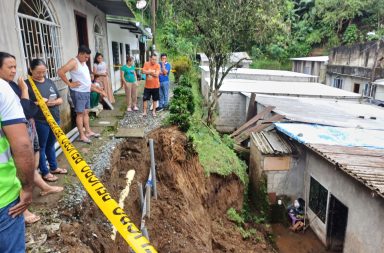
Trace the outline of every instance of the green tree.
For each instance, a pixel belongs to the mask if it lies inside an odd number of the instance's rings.
[[[173,0],[173,6],[178,16],[190,21],[193,26],[189,33],[191,37],[198,37],[199,48],[206,54],[209,60],[210,76],[210,85],[208,103],[208,108],[207,123],[212,124],[214,120],[214,114],[220,94],[219,90],[225,77],[231,69],[240,63],[246,58],[240,59],[236,64],[228,65],[231,52],[235,52],[242,48],[251,41],[258,42],[266,41],[269,36],[279,28],[282,28],[282,17],[280,9],[283,4],[283,0],[271,0],[267,1],[261,0],[195,0],[191,1],[179,0]]]

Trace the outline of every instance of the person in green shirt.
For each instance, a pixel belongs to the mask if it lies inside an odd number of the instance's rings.
[[[127,106],[127,111],[131,113],[132,110],[137,111],[139,110],[137,106],[137,85],[138,87],[137,77],[135,69],[135,67],[133,64],[133,58],[131,57],[127,57],[127,63],[121,67],[121,78],[122,86],[124,86],[126,98]]]
[[[32,145],[28,135],[26,121],[19,99],[7,82],[0,78],[0,177],[0,252],[25,253],[25,227],[23,213],[32,201],[32,194],[34,185],[33,181],[34,177],[34,158]],[[11,76],[16,75],[16,64],[11,64],[9,69],[1,69]],[[4,59],[0,51],[0,69],[3,67]]]

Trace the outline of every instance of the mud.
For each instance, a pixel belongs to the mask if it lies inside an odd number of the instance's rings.
[[[222,177],[218,175],[206,176],[197,156],[191,148],[185,136],[175,128],[157,129],[149,134],[148,138],[153,138],[155,143],[155,155],[157,170],[158,200],[152,199],[150,218],[145,220],[151,242],[159,252],[186,252],[190,253],[236,252],[275,252],[265,241],[263,234],[259,233],[250,239],[244,240],[238,230],[235,224],[228,220],[226,213],[228,208],[233,207],[239,210],[242,208],[244,190],[243,186],[236,176]],[[125,241],[118,234],[115,242],[111,240],[112,227],[90,198],[86,197],[85,201],[73,210],[60,210],[62,223],[58,232],[50,235],[48,242],[53,252],[131,252]],[[150,164],[149,148],[147,144],[147,139],[129,139],[118,146],[112,156],[110,169],[106,171],[102,180],[114,199],[118,201],[120,192],[125,188],[126,181],[125,176],[128,170],[135,170],[135,176],[125,203],[124,210],[136,225],[140,226],[141,214],[138,187],[138,182],[145,184],[148,177]]]

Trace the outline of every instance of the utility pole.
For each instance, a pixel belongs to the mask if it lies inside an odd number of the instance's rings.
[[[155,50],[155,37],[156,21],[156,0],[152,0],[151,7],[151,11],[152,21],[151,25],[152,35],[153,36],[152,41],[152,52],[156,51]]]

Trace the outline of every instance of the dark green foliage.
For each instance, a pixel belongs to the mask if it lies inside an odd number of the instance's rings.
[[[359,39],[359,31],[356,25],[354,24],[350,24],[352,25],[349,25],[344,33],[343,38],[343,43],[349,45],[350,45],[357,42]]]
[[[169,116],[170,123],[179,126],[180,130],[186,132],[189,128],[191,124],[191,117],[195,110],[194,100],[192,90],[188,85],[192,82],[185,76],[183,76],[183,80],[182,85],[180,83],[173,91],[174,94],[171,100],[169,109],[170,111],[170,118]]]

